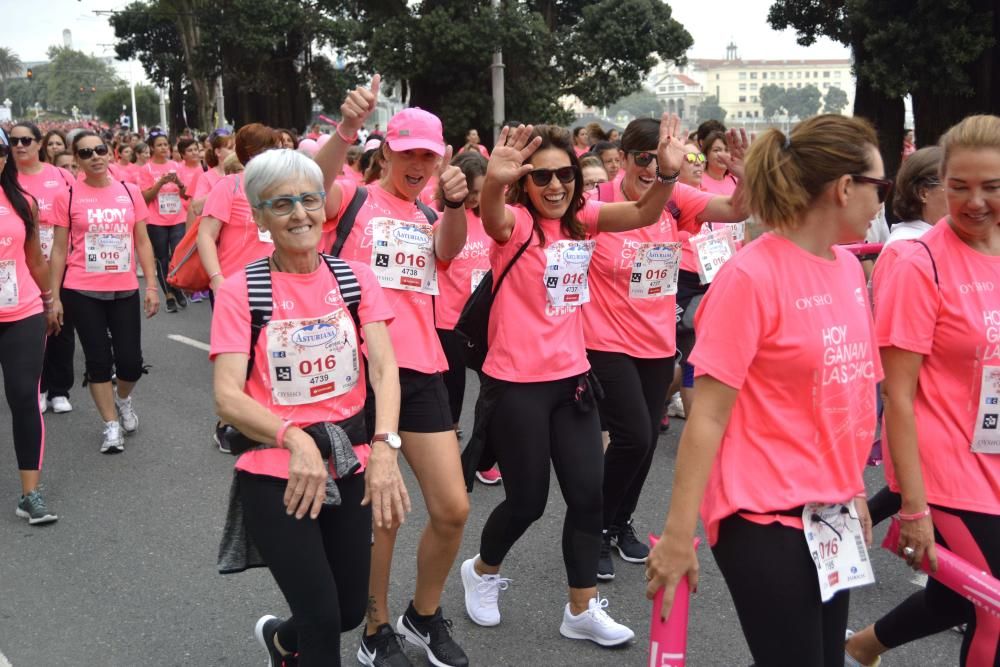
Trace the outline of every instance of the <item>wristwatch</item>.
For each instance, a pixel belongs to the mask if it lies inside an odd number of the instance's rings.
[[[386,443],[391,448],[395,450],[400,449],[402,443],[399,434],[392,432],[375,434],[372,439],[372,444],[381,441]]]

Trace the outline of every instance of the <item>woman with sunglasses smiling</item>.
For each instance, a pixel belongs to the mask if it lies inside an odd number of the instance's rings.
[[[83,178],[57,199],[53,208],[53,221],[56,226],[51,261],[54,307],[61,323],[65,307],[76,326],[85,358],[86,379],[103,424],[102,454],[124,452],[124,436],[136,433],[139,421],[133,406],[132,391],[143,372],[140,307],[148,318],[155,315],[159,307],[158,289],[150,280],[156,269],[145,221],[147,210],[138,186],[108,179],[109,148],[95,132],[84,130],[74,138],[73,145]],[[135,267],[136,255],[148,282],[141,298]],[[112,366],[117,376],[117,387],[112,387]]]
[[[879,190],[869,182],[882,178],[883,166],[875,133],[867,121],[825,114],[799,123],[788,136],[772,128],[750,146],[746,159],[746,185],[753,215],[772,229],[731,259],[713,282],[697,313],[698,340],[691,359],[696,371],[696,397],[681,437],[669,513],[662,537],[647,559],[647,598],[665,587],[661,617],[668,616],[678,581],[685,576],[695,591],[699,567],[693,543],[699,508],[713,554],[729,588],[750,651],[757,665],[842,666],[850,587],[874,581],[864,543],[872,541],[862,475],[875,428],[875,391],[881,372],[863,272],[856,258],[837,244],[861,240],[880,205]]]
[[[157,278],[166,298],[165,310],[169,313],[176,313],[178,309],[187,307],[187,301],[183,291],[168,285],[166,279],[169,263],[176,246],[184,236],[186,213],[183,202],[190,196],[179,174],[181,165],[171,159],[171,145],[167,133],[155,129],[148,134],[153,155],[148,163],[137,171],[137,181],[148,209],[147,227],[154,251],[157,267]]]
[[[44,427],[38,400],[38,388],[43,366],[46,333],[58,332],[58,324],[52,308],[53,300],[47,266],[41,250],[37,225],[38,209],[33,197],[20,186],[6,134],[0,128],[0,241],[0,320],[0,360],[7,403],[11,412],[12,432],[22,491],[16,507],[16,515],[35,525],[57,521],[57,515],[49,510],[39,486],[44,450]]]
[[[657,224],[622,233],[598,235],[592,263],[591,302],[583,311],[587,357],[607,396],[599,403],[602,422],[610,436],[604,462],[602,545],[597,577],[606,581],[615,578],[611,550],[614,546],[625,562],[644,563],[649,549],[636,535],[631,521],[651,464],[669,387],[674,376],[675,338],[675,298],[681,253],[674,213],[680,210],[696,215],[704,212],[715,196],[678,183]],[[625,156],[621,181],[598,185],[596,199],[608,202],[637,202],[656,183],[659,124],[655,119],[635,119],[626,127],[621,144]],[[733,145],[733,163],[740,163],[747,144],[745,133]],[[678,165],[682,171],[691,154],[686,152]],[[719,204],[708,211],[714,213]]]
[[[322,172],[314,162],[290,149],[268,151],[249,162],[243,185],[256,223],[270,232],[274,248],[272,255],[231,274],[219,289],[213,317],[210,356],[214,363],[214,389],[218,413],[258,447],[237,458],[232,497],[242,504],[246,538],[262,558],[235,563],[219,558],[223,573],[266,564],[285,597],[293,616],[283,621],[270,615],[259,618],[255,637],[266,648],[271,665],[340,665],[340,634],[362,623],[367,601],[373,513],[375,526],[403,521],[409,500],[391,443],[377,437],[370,448],[364,420],[365,388],[361,341],[365,343],[375,405],[373,428],[379,434],[395,432],[399,406],[398,375],[387,326],[394,315],[370,267],[362,263],[329,262],[317,252],[325,216]],[[251,308],[257,308],[264,286],[262,274],[269,277],[271,316],[254,341]],[[312,361],[318,356],[332,360],[321,367]],[[249,553],[245,547],[235,552],[220,550],[226,556]],[[352,293],[357,300],[355,317],[350,314]],[[333,429],[340,436],[319,440]]]
[[[875,322],[886,377],[882,387],[889,456],[884,470],[891,489],[902,494],[898,552],[914,570],[927,560],[932,570],[938,569],[937,544],[950,550],[979,570],[1000,577],[1000,443],[996,431],[997,378],[1000,373],[1000,296],[995,287],[1000,284],[1000,116],[972,115],[947,131],[939,142],[942,152],[940,175],[947,203],[947,215],[914,243],[904,244],[890,270],[880,280]],[[870,665],[889,649],[967,622],[958,662],[962,667],[1000,665],[1000,619],[932,578],[924,588],[847,641],[848,666]],[[904,170],[919,156],[920,150],[904,162]]]
[[[461,568],[467,615],[480,626],[499,625],[498,595],[511,581],[498,574],[505,557],[521,536],[546,510],[551,470],[554,466],[567,507],[562,537],[562,552],[567,575],[569,601],[562,610],[560,633],[568,638],[591,640],[605,647],[625,644],[635,636],[631,629],[612,620],[605,610],[609,603],[597,593],[597,565],[601,547],[603,450],[594,393],[598,385],[589,377],[582,309],[591,308],[588,275],[595,239],[605,232],[625,232],[657,223],[674,186],[680,167],[682,145],[678,139],[679,119],[664,114],[653,141],[659,167],[637,200],[604,204],[584,199],[582,176],[569,132],[554,126],[504,128],[491,156],[479,201],[484,227],[495,243],[490,256],[493,275],[499,275],[515,261],[493,303],[476,427],[469,449],[484,444],[495,453],[504,482],[505,500],[493,510],[482,531],[479,554],[465,561]]]
[[[14,125],[10,132],[10,136],[19,185],[35,199],[38,209],[37,230],[43,256],[47,262],[51,255],[54,233],[52,214],[53,203],[58,196],[69,188],[73,181],[67,177],[66,172],[51,164],[39,160],[41,144],[36,140],[42,134],[33,123],[21,122]],[[74,382],[73,360],[75,347],[74,329],[70,320],[64,319],[62,328],[47,339],[39,398],[39,406],[44,413],[50,404],[55,413],[65,413],[73,410],[68,396]]]

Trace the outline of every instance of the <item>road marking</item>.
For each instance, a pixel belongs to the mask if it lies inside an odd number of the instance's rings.
[[[203,342],[178,334],[168,334],[168,338],[177,342],[188,345],[207,352],[210,351],[210,346]],[[0,667],[10,667],[1,663],[0,663]]]
[[[8,660],[3,654],[4,653],[0,653],[0,667],[12,667],[11,663]]]

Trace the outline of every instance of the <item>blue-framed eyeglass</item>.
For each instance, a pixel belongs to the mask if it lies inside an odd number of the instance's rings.
[[[300,195],[286,195],[260,201],[254,208],[260,209],[269,208],[275,215],[282,216],[290,215],[294,209],[297,203],[301,204],[304,210],[309,211],[315,211],[324,207],[326,192],[307,192]]]

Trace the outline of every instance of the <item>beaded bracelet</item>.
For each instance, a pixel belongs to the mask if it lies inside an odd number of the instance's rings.
[[[916,521],[931,515],[931,511],[929,507],[918,513],[906,514],[901,512],[897,513],[898,518],[903,521]]]

